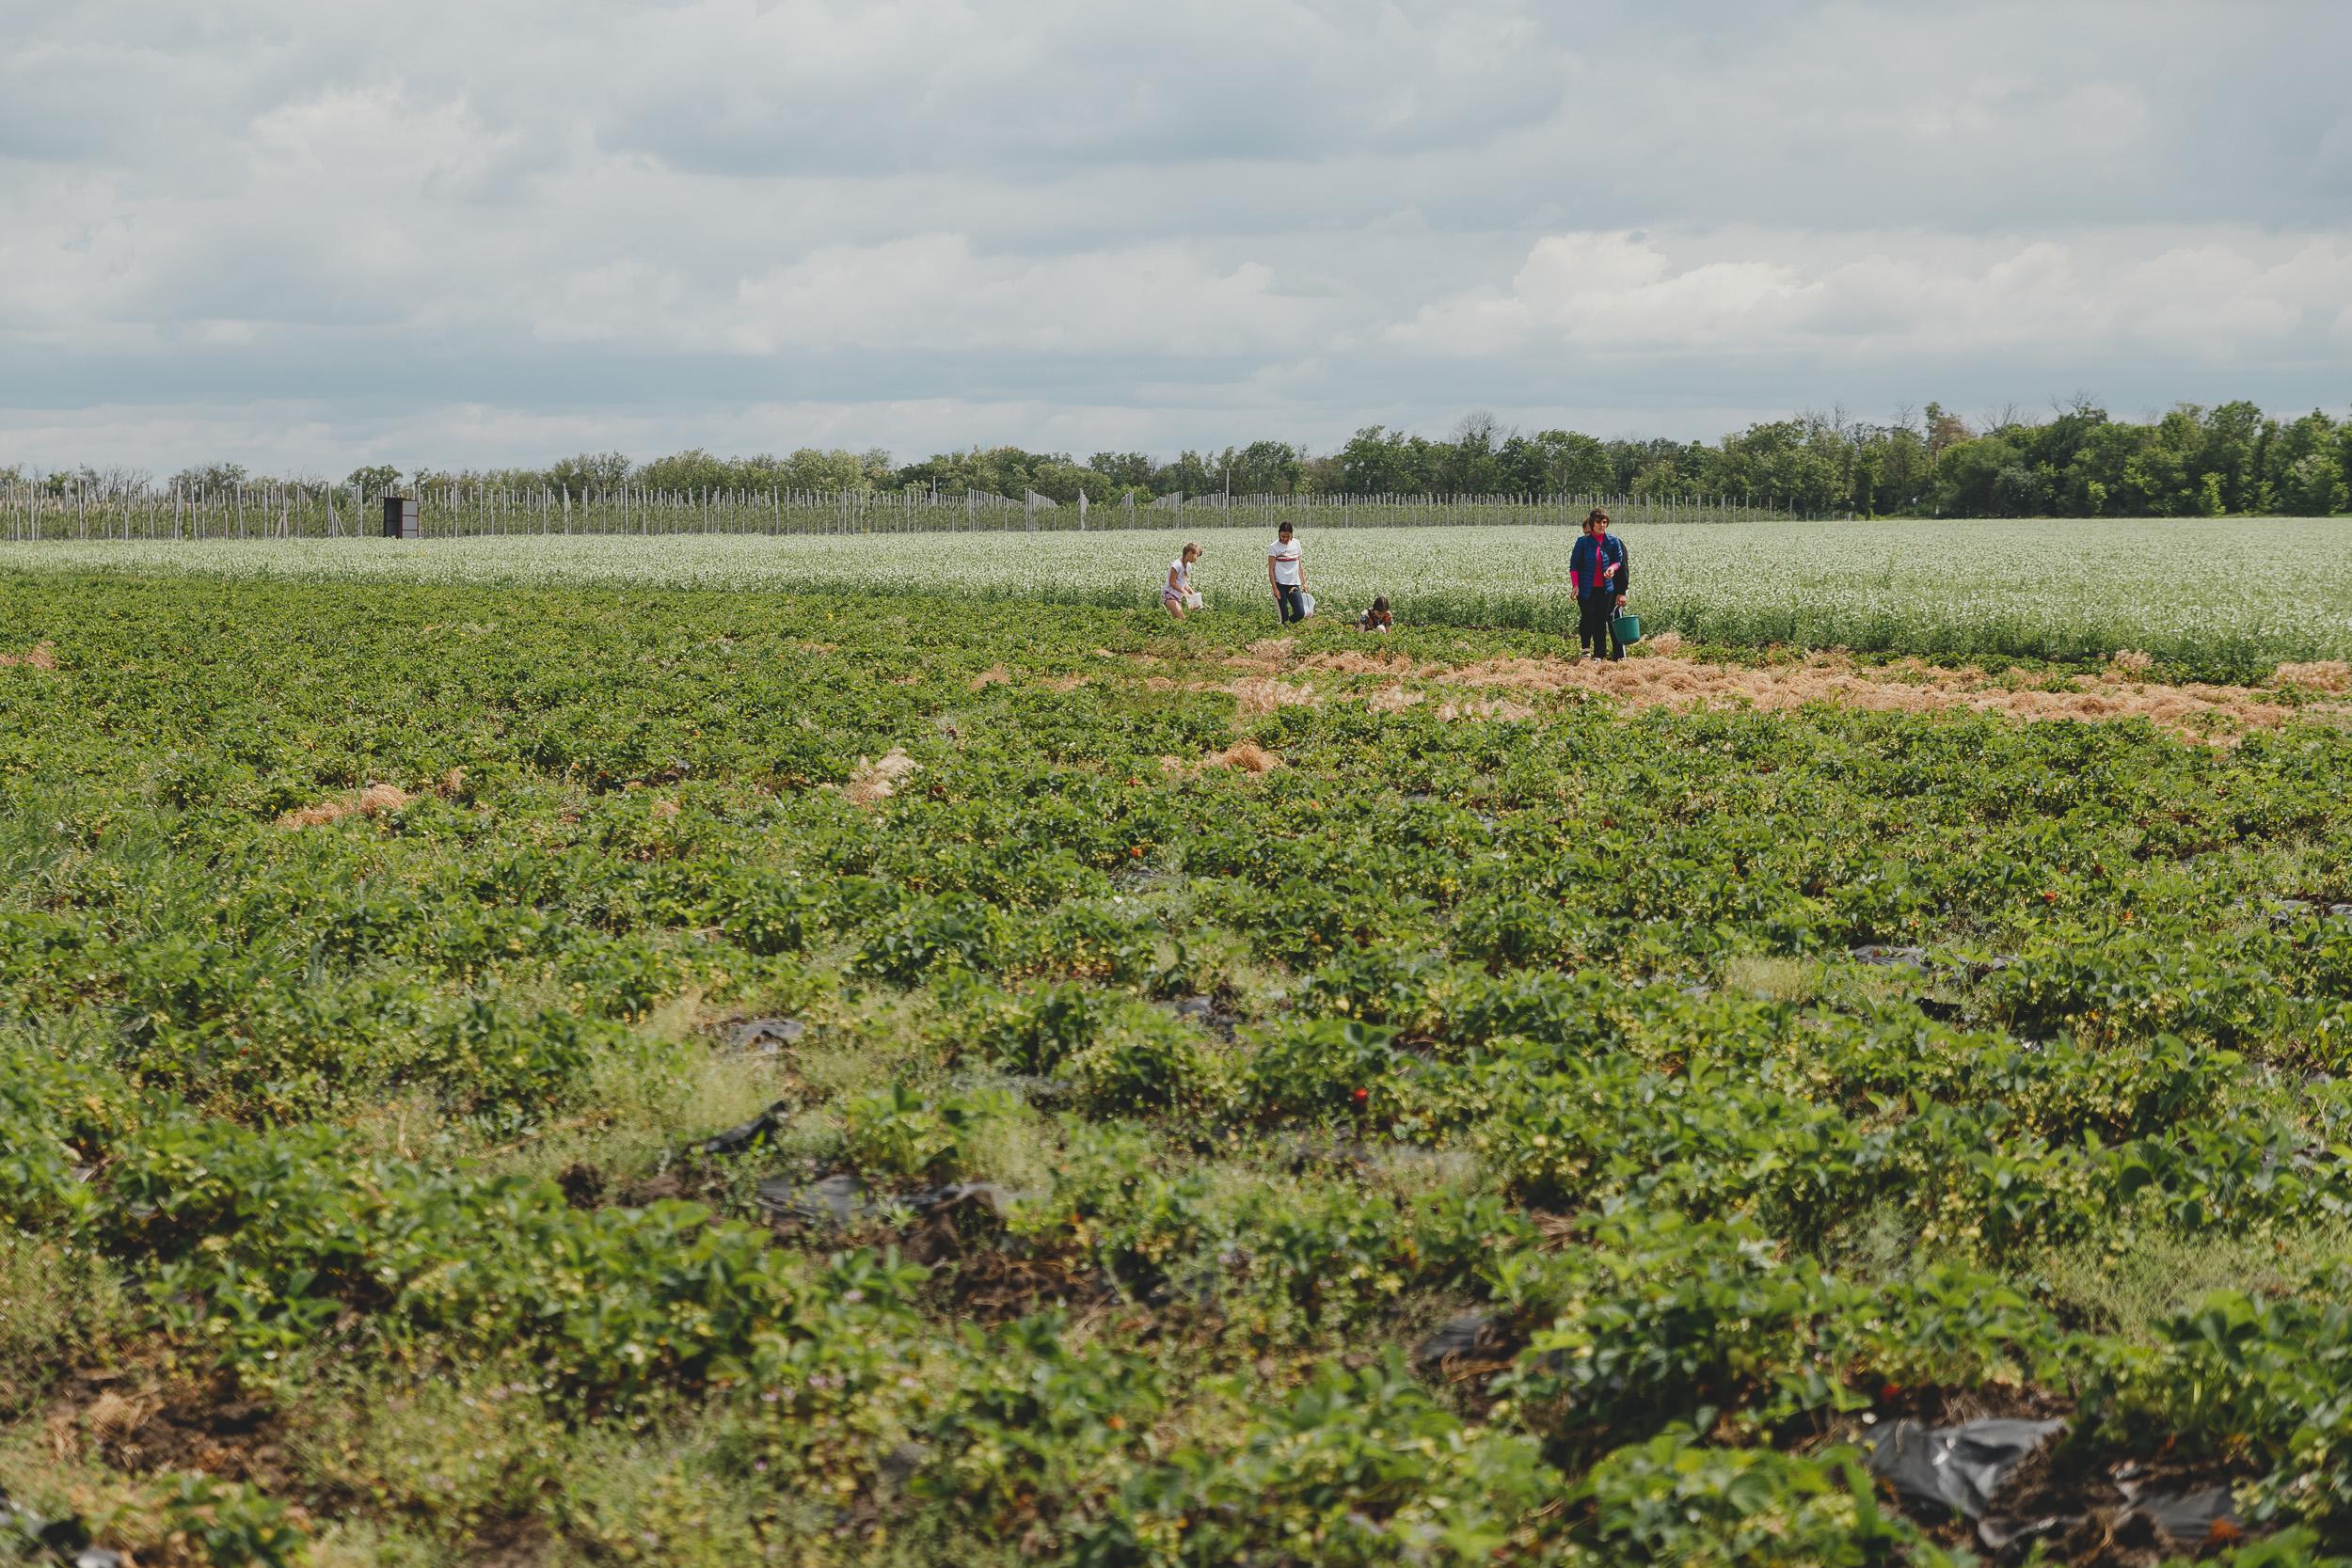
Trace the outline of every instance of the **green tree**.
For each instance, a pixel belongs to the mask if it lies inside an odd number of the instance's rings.
[[[972,492],[993,494],[1017,501],[1029,490],[1058,501],[1073,501],[1082,490],[1092,500],[1108,499],[1116,488],[1107,476],[1090,467],[1078,464],[1067,452],[1037,453],[1014,447],[1007,446],[937,454],[884,476],[906,487],[936,487],[942,495],[961,496]],[[869,472],[877,452],[866,457]]]
[[[1311,455],[1302,447],[1300,451],[1300,474],[1298,488],[1300,494],[1327,495],[1342,493],[1344,489],[1345,475],[1343,463],[1338,453]]]
[[[1999,467],[1991,485],[1990,509],[1995,515],[2025,516],[2039,515],[2044,508],[2045,487],[2038,471],[2019,463],[2010,463]]]
[[[1601,494],[1616,489],[1616,477],[1607,446],[1592,436],[1554,429],[1525,436],[1515,434],[1504,441],[1497,454],[1509,489],[1545,494]]]
[[[1841,467],[1833,444],[1805,421],[1787,420],[1753,425],[1738,436],[1725,437],[1722,445],[1721,482],[1727,493],[1786,504],[1805,511],[1826,511],[1844,499]]]
[[[1436,467],[1429,444],[1422,437],[1375,425],[1360,428],[1339,452],[1345,491],[1355,494],[1416,494],[1427,491]]]
[[[2003,473],[2013,468],[2030,474],[2027,455],[2005,436],[1985,436],[1955,443],[1940,452],[1935,472],[1936,509],[1945,515],[2012,515],[1996,493]]]
[[[168,482],[170,486],[190,497],[207,499],[226,494],[251,479],[244,466],[233,463],[215,463],[183,468]]]
[[[1104,476],[1115,492],[1158,493],[1157,481],[1158,464],[1148,454],[1137,451],[1123,453],[1101,451],[1089,458],[1087,466]]]
[[[1225,484],[1225,471],[1216,455],[1185,450],[1160,472],[1163,490],[1188,495],[1200,495],[1223,491]]]
[[[764,454],[740,464],[747,488],[818,491],[869,491],[891,487],[897,480],[887,453],[877,449],[861,452],[844,449],[801,448],[782,459]]]
[[[2344,511],[2352,500],[2345,479],[2331,451],[2312,451],[2300,457],[2287,471],[2279,491],[2279,502],[2289,515],[2312,516],[2326,515]]]
[[[2249,402],[2234,401],[2210,409],[2200,420],[2202,436],[2195,464],[2201,474],[2216,476],[2225,511],[2247,512],[2258,510],[2264,447],[2271,429],[2258,406]],[[2205,504],[2201,482],[2200,508]]]
[[[1873,515],[1912,510],[1930,497],[1933,465],[1923,433],[1907,422],[1879,429],[1869,438],[1875,460],[1870,468],[1870,490],[1867,510]]]
[[[1260,439],[1237,451],[1229,447],[1220,459],[1230,475],[1231,488],[1235,495],[1291,494],[1296,489],[1302,469],[1303,452],[1284,442]]]
[[[1107,477],[1090,467],[1073,463],[1063,457],[1034,464],[1025,477],[1024,487],[1058,503],[1073,504],[1082,493],[1092,505],[1112,499],[1114,488]],[[1011,499],[1023,499],[1017,493]]]
[[[581,453],[556,461],[547,471],[547,483],[578,499],[591,493],[604,493],[616,490],[630,474],[632,465],[625,454],[614,451],[603,453]]]
[[[1451,440],[1435,450],[1436,468],[1431,477],[1433,489],[1454,494],[1495,494],[1504,490],[1503,467],[1497,454],[1505,437],[1492,414],[1482,410],[1465,416],[1456,425]]]
[[[1883,482],[1882,466],[1884,454],[1875,446],[1866,445],[1856,451],[1849,469],[1848,483],[1850,507],[1867,516],[1877,515],[1879,495]]]
[[[2149,442],[2149,430],[2143,426],[2106,422],[2085,431],[2061,474],[2053,501],[2056,508],[2073,515],[2145,515],[2147,509],[2128,471]]]
[[[1926,424],[1925,439],[1931,466],[1939,464],[1942,454],[1951,448],[1975,438],[1975,434],[1962,418],[1947,410],[1938,402],[1931,401],[1924,410]]]
[[[700,447],[648,461],[636,471],[631,481],[644,489],[678,494],[699,494],[707,489],[726,490],[731,469],[729,463]]]
[[[2326,413],[2315,410],[2293,420],[2274,426],[2263,452],[2263,483],[2273,509],[2304,515],[2334,494],[2333,483],[2344,476],[2338,447],[2339,428]],[[2319,462],[2307,465],[2314,456]]]
[[[2287,422],[2268,419],[2250,402],[2178,405],[2151,423],[2122,422],[2080,395],[2037,421],[2011,406],[1987,415],[1981,433],[1936,402],[1883,426],[1849,420],[1841,411],[1756,424],[1713,443],[1597,436],[1572,431],[1506,432],[1485,411],[1466,416],[1443,440],[1375,424],[1360,428],[1340,450],[1318,456],[1290,442],[1266,437],[1216,451],[1185,451],[1165,463],[1143,451],[1098,451],[1086,460],[1007,446],[939,453],[898,468],[881,450],[818,449],[723,458],[697,447],[634,467],[622,453],[580,453],[539,469],[422,473],[418,481],[555,485],[575,496],[628,483],[675,492],[934,488],[948,496],[977,490],[1017,499],[1028,489],[1059,501],[1114,501],[1122,495],[1285,494],[1563,494],[1748,498],[1816,511],[1852,510],[1872,515],[1942,514],[2177,516],[2239,512],[2344,510],[2352,478],[2352,426],[2317,410]],[[263,482],[232,464],[185,470],[174,482],[207,494]],[[40,482],[59,493],[141,483],[135,471],[85,469],[48,475]],[[354,483],[398,477],[390,468],[358,469]]]

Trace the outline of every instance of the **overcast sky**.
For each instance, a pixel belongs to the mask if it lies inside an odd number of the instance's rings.
[[[903,459],[952,445],[1173,451],[1273,435],[1326,450],[1373,421],[1440,433],[1475,407],[1519,426],[1711,437],[1756,419],[1839,404],[1868,419],[1936,398],[1967,413],[2089,392],[2120,414],[2246,396],[2281,413],[2352,404],[2352,5],[2304,3],[1526,4],[1509,0],[882,0],[764,4],[749,0],[0,0],[0,467],[236,459],[270,471],[545,461],[574,451],[886,446]]]

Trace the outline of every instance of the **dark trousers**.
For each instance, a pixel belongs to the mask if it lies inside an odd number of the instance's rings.
[[[1301,587],[1295,585],[1277,585],[1278,606],[1281,622],[1285,625],[1302,621],[1307,617],[1300,600]]]
[[[1579,634],[1580,649],[1588,649],[1597,657],[1621,659],[1625,657],[1623,644],[1617,641],[1613,624],[1615,613],[1615,597],[1613,594],[1604,592],[1581,595]]]

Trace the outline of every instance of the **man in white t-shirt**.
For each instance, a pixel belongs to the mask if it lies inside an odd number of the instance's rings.
[[[1282,623],[1286,625],[1305,620],[1302,549],[1295,538],[1293,525],[1285,520],[1279,528],[1277,540],[1268,548],[1269,580]]]

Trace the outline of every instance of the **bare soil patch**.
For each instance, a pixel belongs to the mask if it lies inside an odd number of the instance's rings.
[[[1338,652],[1313,655],[1303,661],[1300,668],[1346,674],[1386,674],[1409,672],[1411,660],[1400,653],[1376,654],[1343,649]]]
[[[1994,713],[2026,721],[2143,719],[2185,739],[2206,739],[2236,730],[2277,726],[2296,711],[2256,689],[2226,686],[2150,684],[2123,667],[2068,678],[2061,688],[1993,677],[1974,669],[1946,670],[1914,662],[1867,669],[1827,655],[1792,666],[1747,668],[1658,657],[1612,663],[1534,660],[1492,660],[1441,675],[1443,681],[1516,689],[1607,693],[1632,706],[1755,707],[1772,711],[1820,703],[1867,710],[1920,712],[1960,709]]]
[[[1945,668],[1913,659],[1865,667],[1839,654],[1820,654],[1794,664],[1745,667],[1680,657],[1678,640],[1661,635],[1641,657],[1613,662],[1534,657],[1497,657],[1451,666],[1351,650],[1297,657],[1295,639],[1263,639],[1225,665],[1254,672],[1224,686],[1249,717],[1296,703],[1313,704],[1359,695],[1280,678],[1305,673],[1392,676],[1362,698],[1386,712],[1412,705],[1423,694],[1402,683],[1407,678],[1438,689],[1439,718],[1516,720],[1533,715],[1529,697],[1575,693],[1608,697],[1631,707],[1789,709],[1818,703],[1871,711],[1980,711],[2029,721],[2142,719],[2183,739],[2226,742],[2248,730],[2277,726],[2300,714],[2350,710],[2352,705],[2299,702],[2283,693],[2352,693],[2352,665],[2335,661],[2280,666],[2271,688],[2148,682],[2140,660],[2121,656],[2102,672],[2052,679]]]
[[[373,817],[405,809],[414,798],[397,785],[377,783],[357,792],[283,813],[276,820],[280,828],[298,829],[327,825],[356,815]]]
[[[1318,701],[1313,686],[1263,677],[1246,677],[1227,684],[1222,689],[1234,696],[1241,715],[1254,717],[1265,715],[1284,706],[1315,705]]]
[[[1438,717],[1444,721],[1472,720],[1511,721],[1528,719],[1534,715],[1535,708],[1508,698],[1450,698],[1440,703],[1437,710]]]
[[[1259,639],[1250,643],[1243,654],[1228,657],[1224,662],[1229,668],[1263,673],[1277,673],[1292,667],[1296,648],[1296,639],[1293,637]]]
[[[1261,774],[1282,766],[1281,757],[1265,750],[1252,739],[1245,738],[1204,757],[1198,766],[1204,768],[1224,768],[1253,774]]]
[[[353,816],[373,817],[404,809],[421,797],[393,784],[379,783],[323,801],[284,812],[276,819],[278,828],[296,829],[327,825]],[[461,767],[449,769],[423,795],[456,798],[465,787],[467,769]]]
[[[860,806],[870,806],[891,798],[901,782],[920,769],[920,765],[909,756],[902,747],[894,746],[879,760],[869,762],[862,757],[843,791],[852,802]]]
[[[84,1370],[72,1374],[60,1387],[43,1424],[53,1450],[61,1461],[97,1460],[130,1475],[189,1470],[269,1486],[283,1486],[288,1475],[279,1418],[265,1402],[243,1396],[230,1374],[218,1372],[189,1378],[137,1370]]]
[[[24,653],[0,653],[0,668],[18,667],[55,672],[58,668],[51,642],[45,640]]]
[[[998,1325],[1049,1307],[1093,1303],[1110,1293],[1104,1280],[1089,1275],[1074,1259],[1019,1247],[998,1246],[967,1250],[953,1259],[953,1267],[935,1272],[932,1293],[958,1315]]]
[[[2275,685],[2328,693],[2352,692],[2352,663],[2341,660],[2323,660],[2304,663],[2281,663],[2274,673],[2273,681]]]

